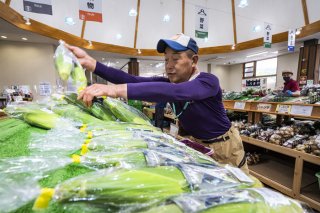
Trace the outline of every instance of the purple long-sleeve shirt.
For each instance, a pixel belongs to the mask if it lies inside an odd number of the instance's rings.
[[[185,130],[194,137],[200,139],[211,139],[222,135],[228,131],[231,125],[222,102],[222,92],[220,87],[218,78],[215,75],[201,72],[196,78],[190,81],[174,84],[176,83],[170,83],[168,79],[163,77],[142,77],[130,75],[120,70],[109,67],[97,62],[94,73],[108,81],[109,81],[115,84],[127,84],[128,99],[141,100],[155,102],[170,102],[175,104],[176,114],[179,114],[182,110],[186,102],[189,101],[190,103],[180,116],[179,121],[183,128]]]

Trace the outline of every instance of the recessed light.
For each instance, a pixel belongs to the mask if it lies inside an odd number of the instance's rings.
[[[88,42],[89,46],[92,46],[92,43],[89,39]]]
[[[29,40],[27,38],[23,37],[20,39],[27,41],[25,40]]]
[[[169,22],[170,21],[170,17],[167,13],[165,16],[164,14],[163,21],[164,22]]]
[[[231,49],[234,50],[236,45],[234,45],[236,44],[232,45]]]
[[[129,12],[129,16],[134,16],[132,17],[137,16],[137,12],[133,7]]]
[[[105,58],[102,58],[102,60],[105,60]]]
[[[117,34],[116,36],[117,40],[119,40],[123,37],[122,36],[121,34]]]
[[[138,54],[141,54],[141,50],[139,48],[137,51]]]
[[[278,54],[278,51],[274,51],[270,53],[277,54]]]
[[[116,61],[117,65],[119,62],[120,61]]]
[[[265,51],[263,52],[257,53],[245,56],[248,58],[257,56],[267,54],[268,52],[269,51]]]
[[[259,32],[261,30],[261,26],[259,25],[257,25],[253,27],[253,32]]]
[[[248,6],[248,1],[246,0],[241,0],[239,4],[238,3],[238,7],[243,8],[247,6]]]
[[[302,28],[297,28],[295,34],[297,35],[301,34],[301,32]]]
[[[7,39],[7,36],[1,36],[1,38],[6,39]]]
[[[71,17],[65,17],[65,23],[68,25],[72,25],[70,26],[75,25],[75,22],[73,18]]]

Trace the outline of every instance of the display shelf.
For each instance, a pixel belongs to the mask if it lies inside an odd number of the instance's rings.
[[[290,189],[292,188],[293,184],[294,169],[290,164],[286,164],[284,161],[274,157],[263,154],[263,160],[261,160],[258,164],[249,166],[249,169],[257,174],[259,174],[266,178],[262,181],[264,182],[268,185],[272,185],[270,184],[273,180],[277,180],[277,183]]]
[[[297,117],[307,119],[320,119],[320,105],[316,104],[291,103],[289,102],[266,102],[248,101],[226,100],[223,101],[223,102],[225,109],[230,110],[243,112],[256,113],[264,113],[280,115],[285,115],[293,117]],[[303,112],[300,112],[303,114],[297,114],[296,112],[292,113],[290,109],[294,106],[301,107],[312,107],[312,109],[310,115],[308,115],[307,110]],[[282,113],[277,111],[277,107],[281,105],[290,107],[290,108],[287,113]],[[262,105],[266,107],[261,107]],[[238,103],[243,103],[241,104]]]
[[[257,165],[249,166],[250,173],[256,177],[262,182],[293,198],[299,199],[309,204],[313,208],[320,212],[320,192],[316,177],[314,176],[316,167],[320,165],[320,157],[309,154],[270,143],[245,136],[241,136],[244,143],[248,144],[269,150],[284,156],[284,158],[292,157],[295,161],[294,166],[279,157],[273,156],[267,156],[267,160],[258,163]],[[313,170],[309,168],[304,168],[304,164],[316,165]]]

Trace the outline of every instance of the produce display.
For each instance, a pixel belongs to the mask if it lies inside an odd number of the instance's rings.
[[[319,156],[320,156],[320,121],[296,121],[290,126],[284,126],[280,127],[274,126],[267,126],[260,124],[253,125],[242,122],[234,122],[235,127],[239,129],[240,134],[257,139],[289,148]]]
[[[178,212],[191,212],[179,204],[185,199],[203,200],[205,196],[211,201],[209,205],[194,209],[192,212],[215,211],[233,212],[236,199],[243,209],[265,208],[260,212],[272,212],[277,210],[295,212],[305,212],[304,206],[276,192],[271,192],[281,197],[283,205],[270,206],[261,193],[257,192],[256,183],[239,169],[217,163],[212,158],[189,147],[154,127],[124,104],[107,98],[101,107],[109,109],[110,111],[100,110],[96,113],[92,113],[91,109],[82,109],[81,103],[77,103],[58,99],[52,99],[46,104],[27,104],[16,106],[9,106],[5,111],[11,118],[0,120],[1,133],[0,140],[3,146],[7,151],[0,151],[0,177],[2,181],[0,185],[0,198],[1,212],[30,212],[40,210],[46,212],[155,212],[159,210],[170,212],[174,209]],[[104,119],[104,115],[110,112],[118,121]],[[222,196],[225,199],[217,203],[213,200]],[[239,198],[240,194],[247,194],[248,196]],[[129,120],[123,122],[124,117]]]

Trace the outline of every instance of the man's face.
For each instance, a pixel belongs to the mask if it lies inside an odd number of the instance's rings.
[[[189,58],[186,52],[176,52],[170,48],[168,46],[165,50],[165,67],[166,73],[171,83],[179,83],[188,81],[191,76],[193,73],[193,59]]]

